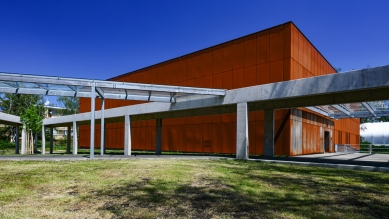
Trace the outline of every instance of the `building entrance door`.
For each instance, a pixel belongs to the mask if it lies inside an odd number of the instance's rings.
[[[325,152],[329,152],[330,147],[329,143],[330,145],[330,133],[326,131],[324,133],[324,148]]]

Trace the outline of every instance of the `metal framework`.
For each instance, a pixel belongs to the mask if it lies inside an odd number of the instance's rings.
[[[98,80],[60,77],[41,76],[6,73],[0,72],[0,92],[19,94],[33,94],[53,96],[87,97],[92,98],[92,86],[97,93],[95,97],[100,98],[113,99],[132,100],[162,102],[176,102],[176,99],[181,97],[195,94],[198,95],[211,95],[224,96],[226,91],[223,89],[199,88],[175,86],[148,84],[122,82]]]
[[[204,95],[223,96],[227,93],[225,89],[195,88],[191,87],[173,86],[149,84],[133,83],[98,80],[58,77],[42,76],[6,73],[0,72],[0,93],[31,94],[54,96],[84,97],[91,98],[91,111],[90,158],[94,158],[95,114],[95,98],[101,98],[101,132],[105,134],[104,119],[104,109],[105,99],[137,100],[142,101],[166,102],[173,103],[178,99],[182,97],[187,97],[191,95]],[[104,155],[104,134],[101,134],[101,155]],[[76,131],[76,124],[73,124],[73,130]],[[46,127],[42,127],[43,134]]]
[[[321,114],[321,115],[335,119],[342,118],[359,118],[374,117],[378,118],[384,116],[389,116],[389,101],[375,101],[371,102],[365,102],[345,104],[329,105],[321,106],[317,106],[305,107],[314,112]]]

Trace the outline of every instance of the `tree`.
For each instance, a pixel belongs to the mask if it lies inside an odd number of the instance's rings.
[[[39,95],[21,94],[17,94],[3,93],[0,95],[0,99],[1,103],[0,104],[2,108],[4,113],[20,116],[28,109],[32,106],[35,106],[37,112],[39,116],[44,117],[45,112],[44,105],[43,96]],[[10,132],[10,135],[11,139],[16,141],[16,132],[15,127],[10,126],[12,127],[8,127]]]
[[[27,138],[26,140],[27,144],[26,145],[27,153],[32,154],[34,153],[34,148],[33,133],[39,132],[41,129],[43,122],[43,116],[39,115],[38,111],[36,106],[31,105],[20,117],[20,119],[23,124],[23,128],[25,129]]]
[[[62,115],[68,115],[77,114],[79,111],[79,98],[77,97],[58,97],[57,100],[57,102],[61,104],[65,109],[60,111],[59,113]]]

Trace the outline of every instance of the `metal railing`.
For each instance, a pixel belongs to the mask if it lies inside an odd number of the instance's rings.
[[[357,153],[361,151],[359,150],[358,145],[344,144],[336,144],[335,147],[335,152],[342,153]]]
[[[335,147],[335,152],[342,153],[360,153],[379,154],[389,154],[389,144],[336,144]]]

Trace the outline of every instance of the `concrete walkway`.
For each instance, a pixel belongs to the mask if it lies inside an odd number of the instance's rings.
[[[389,172],[389,154],[367,154],[357,153],[353,154],[333,153],[321,154],[303,155],[291,157],[250,157],[249,161],[260,162],[282,163],[287,164],[309,165],[316,166],[339,168],[386,172]],[[78,155],[56,154],[47,154],[45,155],[6,155],[0,156],[0,161],[69,161],[92,160],[128,159],[235,159],[234,155],[229,156],[225,155],[167,155],[137,154],[129,156],[119,155],[105,155],[103,156],[97,155],[91,160],[88,155]]]

